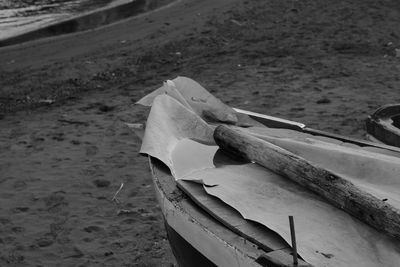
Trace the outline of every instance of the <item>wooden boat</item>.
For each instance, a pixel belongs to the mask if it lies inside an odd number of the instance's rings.
[[[243,219],[239,213],[220,200],[206,193],[199,184],[174,179],[169,170],[162,162],[150,156],[149,161],[158,200],[160,204],[169,241],[175,256],[180,266],[286,266],[312,266],[299,258],[298,265],[294,264],[291,246],[284,241],[279,235],[260,224]],[[245,114],[265,125],[272,128],[284,128],[315,135],[327,137],[361,146],[368,146],[386,149],[400,153],[399,148],[376,143],[354,139],[309,128],[303,124],[243,110],[235,109],[237,112]]]
[[[388,104],[390,105],[385,105],[376,110],[371,116],[369,116],[366,122],[366,128],[368,135],[369,139],[374,141],[381,142],[393,146],[400,147],[400,104]]]

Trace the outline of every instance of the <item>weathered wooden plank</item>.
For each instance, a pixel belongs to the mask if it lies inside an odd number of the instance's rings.
[[[322,196],[332,204],[361,220],[380,231],[388,234],[400,240],[400,211],[394,207],[368,193],[363,191],[347,180],[334,173],[320,167],[286,150],[237,129],[233,129],[227,126],[222,125],[217,127],[214,133],[214,138],[217,144],[223,149],[239,156],[255,162],[275,172],[288,178]]]

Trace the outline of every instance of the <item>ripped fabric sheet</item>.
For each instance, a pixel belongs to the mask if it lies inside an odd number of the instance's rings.
[[[213,139],[213,131],[216,125],[223,123],[239,127],[251,134],[268,141],[342,176],[364,190],[380,198],[385,199],[396,208],[400,208],[400,182],[397,176],[400,172],[400,158],[383,150],[359,147],[324,137],[318,137],[287,129],[272,129],[261,125],[247,116],[238,113],[218,100],[193,80],[181,76],[173,80],[165,82],[162,87],[138,102],[142,104],[152,106],[148,119],[140,152],[159,159],[167,165],[175,179],[191,180],[202,183],[207,193],[218,198],[240,212],[244,218],[260,223],[277,233],[290,244],[290,235],[288,224],[288,215],[295,215],[298,246],[299,254],[309,263],[316,266],[399,266],[400,258],[400,246],[399,242],[379,232],[353,217],[329,204],[313,193],[287,179],[253,163],[240,163],[219,159],[218,155],[220,151]]]

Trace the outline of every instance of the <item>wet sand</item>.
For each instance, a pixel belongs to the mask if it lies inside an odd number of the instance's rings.
[[[398,92],[400,60],[395,49],[400,47],[400,5],[395,1],[278,1],[182,0],[170,7],[95,30],[8,47],[0,49],[0,230],[0,266],[50,266],[56,263],[63,266],[171,266],[175,264],[167,242],[145,158],[138,155],[140,141],[124,126],[123,122],[139,122],[145,119],[147,110],[132,104],[145,94],[157,88],[163,80],[183,75],[194,79],[231,106],[302,122],[310,127],[360,138],[364,137],[364,119],[381,105],[400,101]],[[124,186],[117,197],[119,201],[112,200],[122,182]]]

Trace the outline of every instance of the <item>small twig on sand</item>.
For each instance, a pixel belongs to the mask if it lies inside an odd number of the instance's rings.
[[[124,185],[124,183],[121,183],[120,187],[119,188],[115,194],[114,195],[112,199],[112,201],[116,201],[114,202],[119,203],[121,202],[117,199],[117,196],[122,189]]]
[[[245,24],[234,19],[231,19],[231,22],[239,26],[243,26]]]

